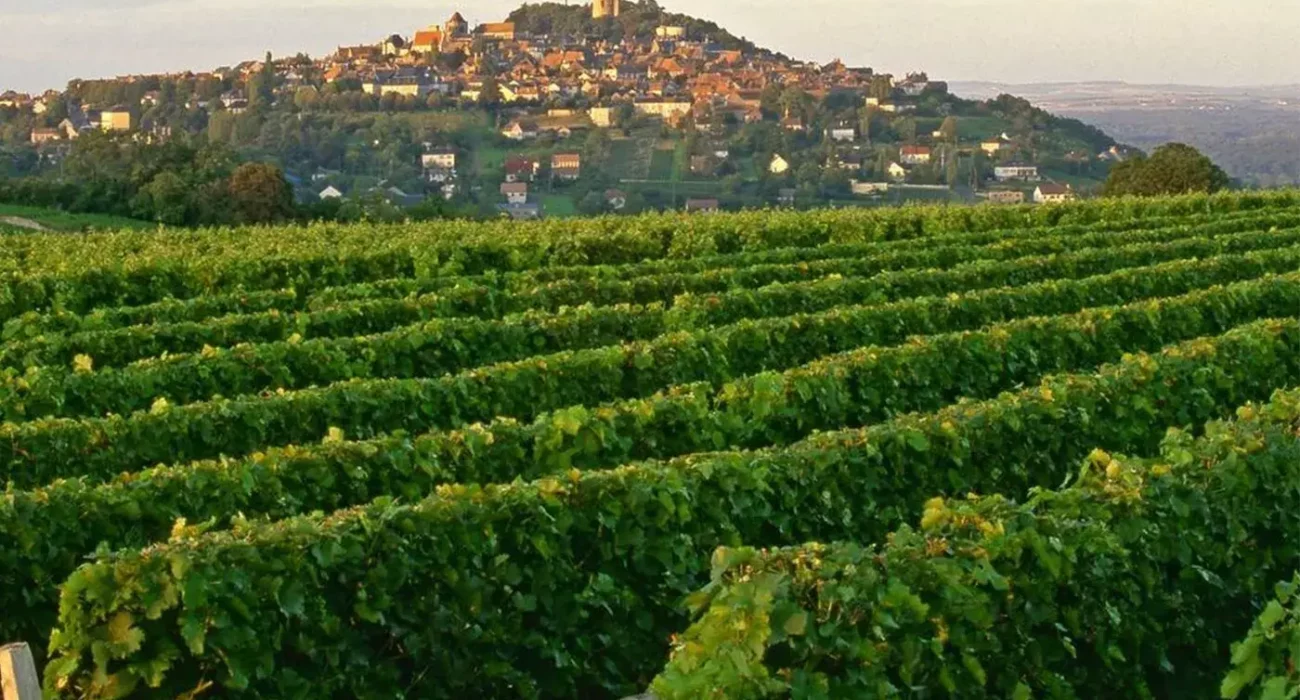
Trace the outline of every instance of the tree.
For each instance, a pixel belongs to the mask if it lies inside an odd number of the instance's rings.
[[[1103,190],[1104,196],[1153,196],[1201,192],[1212,193],[1228,188],[1231,183],[1229,176],[1209,159],[1193,147],[1177,143],[1169,143],[1158,148],[1148,157],[1135,157],[1113,167]]]
[[[312,86],[299,87],[295,94],[294,100],[296,108],[301,111],[309,111],[316,107],[320,100],[320,95],[318,89]]]
[[[948,143],[954,144],[958,143],[959,137],[959,130],[957,118],[953,116],[949,116],[944,119],[939,130],[941,140]]]
[[[496,79],[492,77],[488,77],[483,82],[478,99],[479,106],[489,110],[493,110],[501,105],[503,98],[499,85]]]
[[[235,222],[242,224],[259,224],[280,222],[292,217],[294,213],[293,192],[282,171],[275,165],[259,163],[248,163],[237,168],[231,176],[228,188]]]
[[[599,215],[605,211],[605,199],[601,192],[593,190],[587,193],[580,201],[577,207],[580,213],[590,216]]]
[[[892,125],[892,129],[896,135],[897,139],[904,144],[916,144],[918,132],[916,120],[910,117],[903,117],[894,121]]]
[[[171,171],[164,171],[155,176],[139,193],[133,203],[134,213],[141,218],[151,219],[160,223],[170,225],[183,225],[189,222],[189,197],[191,188],[179,175]]]

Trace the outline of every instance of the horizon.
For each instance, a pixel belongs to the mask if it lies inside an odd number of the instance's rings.
[[[1300,11],[1272,0],[1209,1],[1194,9],[1182,8],[1172,30],[1162,30],[1168,19],[1152,23],[1151,10],[1173,6],[1171,0],[1089,0],[1064,8],[1045,8],[1035,0],[929,0],[923,3],[884,0],[862,7],[861,16],[833,18],[824,15],[835,7],[826,0],[805,0],[800,13],[791,19],[783,1],[759,0],[741,12],[725,0],[695,0],[690,8],[671,0],[660,3],[665,9],[706,19],[763,47],[802,60],[826,62],[838,57],[848,63],[897,74],[919,69],[947,82],[1022,85],[1095,83],[1218,89],[1259,89],[1297,86],[1294,72],[1284,68],[1300,56],[1271,12],[1252,13],[1249,5],[1300,18]],[[458,9],[474,24],[501,20],[519,4],[505,0],[488,0],[467,13],[462,3],[417,4],[414,0],[389,0],[381,6],[365,6],[353,0],[313,0],[291,7],[278,1],[217,0],[131,0],[103,9],[103,0],[67,0],[60,9],[0,10],[0,24],[22,27],[0,51],[0,88],[34,93],[65,88],[68,80],[207,70],[261,57],[268,49],[276,56],[304,53],[321,57],[341,45],[369,42],[394,33],[409,36],[418,28],[443,21]],[[1199,50],[1180,61],[1168,46],[1158,49],[1160,67],[1079,40],[1069,54],[1060,53],[1067,40],[1032,31],[1067,26],[1077,32],[1078,22],[1100,6],[1119,8],[1109,19],[1126,16],[1133,24],[1126,36],[1085,36],[1094,44],[1176,41],[1182,49],[1197,47],[1193,33],[1252,36],[1243,59]],[[906,32],[892,31],[862,43],[863,30],[923,19],[964,25],[981,18],[1019,16],[1032,20],[1002,28],[1006,42],[1020,47],[1018,55],[991,55],[986,46],[912,40]],[[102,36],[108,32],[121,37],[117,42],[75,41],[76,34]],[[1060,54],[1060,64],[1042,68],[1035,55]],[[1105,66],[1110,62],[1126,65],[1127,76]],[[82,52],[67,52],[68,43],[88,48]],[[947,8],[951,13],[927,13],[927,8]],[[976,24],[982,44],[988,28]],[[270,15],[281,18],[277,22],[258,21]],[[1247,76],[1247,80],[1228,80],[1228,76]]]

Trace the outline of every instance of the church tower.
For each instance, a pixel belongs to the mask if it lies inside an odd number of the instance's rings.
[[[592,11],[593,19],[601,19],[609,17],[619,17],[621,10],[621,0],[593,0]]]

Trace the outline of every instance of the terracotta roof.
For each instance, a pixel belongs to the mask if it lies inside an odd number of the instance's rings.
[[[1039,185],[1038,189],[1045,195],[1061,195],[1070,193],[1071,191],[1068,186],[1055,183],[1046,183]]]
[[[417,31],[412,42],[412,46],[435,46],[441,43],[442,33],[440,30]]]

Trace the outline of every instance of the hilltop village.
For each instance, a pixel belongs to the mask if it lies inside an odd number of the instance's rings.
[[[1060,202],[1088,192],[1126,152],[1105,134],[1072,120],[1058,119],[1010,95],[986,102],[962,100],[922,71],[896,76],[835,61],[824,64],[799,61],[740,39],[711,23],[663,11],[651,2],[597,1],[593,6],[526,5],[503,21],[473,24],[459,11],[445,21],[364,44],[341,46],[325,57],[268,57],[210,71],[73,81],[64,92],[0,95],[0,144],[29,151],[33,170],[56,167],[77,139],[92,131],[157,142],[186,133],[224,142],[251,158],[271,160],[288,172],[300,199],[382,201],[391,207],[411,206],[429,198],[519,218],[680,208],[696,211],[765,206],[861,205],[917,199]]]

